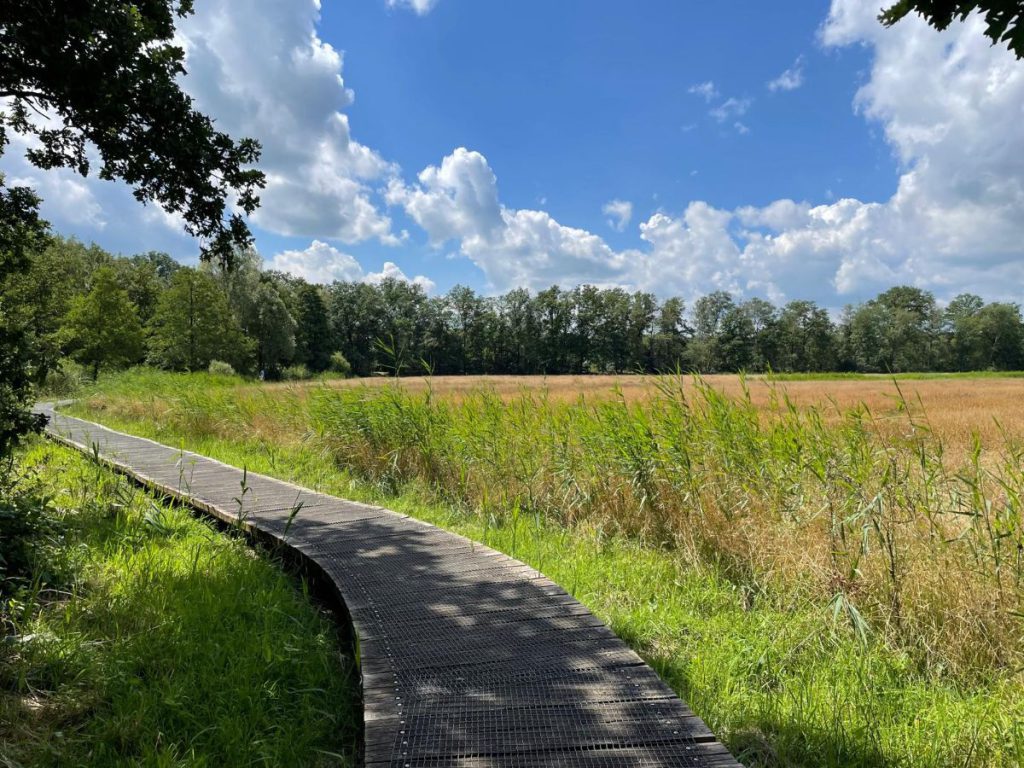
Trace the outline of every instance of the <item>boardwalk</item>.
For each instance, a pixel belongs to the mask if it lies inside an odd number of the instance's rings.
[[[699,718],[614,634],[561,588],[525,564],[466,539],[386,509],[354,503],[231,467],[213,460],[42,409],[51,414],[50,435],[99,456],[124,473],[225,521],[239,521],[281,541],[316,564],[333,582],[351,614],[358,641],[364,700],[366,766],[424,766],[739,766]]]

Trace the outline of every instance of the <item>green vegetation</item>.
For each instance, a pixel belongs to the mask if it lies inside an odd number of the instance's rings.
[[[0,625],[0,764],[7,766],[97,766],[350,765],[357,733],[348,660],[339,653],[338,626],[320,613],[269,553],[255,557],[241,538],[223,534],[178,508],[163,504],[74,451],[37,441],[20,455],[21,477],[15,490],[3,493],[0,516],[10,513],[17,522],[0,541]]]
[[[193,108],[193,100],[180,87],[186,51],[175,41],[176,20],[192,13],[192,0],[154,0],[143,4],[121,0],[70,5],[61,0],[6,0],[0,12],[0,95],[9,102],[0,113],[0,155],[14,133],[25,136],[25,159],[41,169],[67,168],[86,176],[98,158],[101,178],[125,180],[140,202],[158,202],[165,211],[182,215],[185,231],[205,241],[204,253],[229,262],[233,248],[247,245],[250,234],[241,214],[227,212],[229,196],[240,211],[250,215],[258,206],[257,192],[266,182],[263,173],[248,166],[259,159],[260,144],[251,138],[238,141],[215,129],[213,121]],[[0,199],[19,193],[0,184]]]
[[[185,231],[203,240],[202,258],[230,266],[235,252],[249,244],[251,237],[242,215],[254,212],[265,175],[248,166],[259,158],[260,144],[250,139],[235,140],[216,129],[210,119],[193,108],[193,100],[180,87],[185,51],[175,43],[175,21],[192,13],[191,1],[68,3],[51,0],[9,0],[0,10],[0,157],[18,136],[27,162],[41,169],[68,168],[84,176],[98,160],[101,178],[127,182],[139,202],[157,202],[165,212],[180,215]],[[150,254],[115,261],[106,253],[54,238],[39,214],[40,199],[29,186],[8,184],[0,173],[0,490],[6,502],[0,518],[0,539],[8,556],[20,550],[10,544],[30,534],[33,522],[17,494],[13,451],[27,435],[42,428],[44,420],[30,410],[37,386],[49,380],[61,356],[71,356],[90,368],[94,379],[103,367],[123,367],[140,361],[145,352],[142,323],[149,321],[170,257]],[[70,389],[73,376],[66,375],[60,385]],[[229,196],[238,211],[226,211]]]
[[[312,285],[293,276],[263,269],[259,255],[251,249],[236,251],[232,270],[217,264],[183,267],[161,253],[116,258],[96,247],[57,238],[27,254],[28,272],[10,279],[6,291],[32,321],[50,367],[70,355],[92,367],[119,368],[145,361],[167,370],[203,371],[214,359],[229,363],[238,373],[282,380],[332,371],[344,374],[549,374],[692,370],[706,373],[740,371],[791,374],[1004,371],[1024,368],[1024,320],[1017,304],[990,303],[966,293],[941,309],[930,292],[898,285],[861,305],[848,307],[837,322],[811,301],[793,301],[780,308],[756,297],[739,303],[723,291],[699,298],[689,310],[678,297],[659,301],[651,294],[583,286],[567,291],[555,287],[534,295],[522,289],[487,299],[460,285],[441,296],[427,296],[420,286],[390,279],[377,285],[336,282],[329,286]],[[144,326],[145,338],[140,340],[134,318]]]
[[[138,371],[108,381],[76,411],[105,423],[328,492],[383,503],[486,542],[536,566],[577,595],[649,660],[742,759],[752,765],[911,766],[1013,766],[1024,760],[1024,698],[1020,500],[1023,482],[1018,444],[1011,439],[997,452],[943,446],[918,413],[904,411],[897,421],[859,409],[842,415],[790,407],[782,392],[766,411],[698,385],[686,390],[667,378],[658,399],[634,406],[613,398],[560,405],[533,391],[506,402],[484,391],[454,400],[397,386],[336,388],[240,388],[237,380]]]
[[[67,349],[76,361],[91,368],[94,380],[98,377],[101,367],[122,368],[140,359],[143,352],[143,337],[137,309],[124,289],[119,286],[116,274],[112,268],[103,267],[94,274],[90,292],[73,300],[66,318]]]
[[[506,401],[485,390],[451,401],[402,389],[240,390],[238,373],[298,380],[322,373],[590,373],[636,371],[781,371],[794,375],[1011,370],[1024,367],[1024,325],[1019,306],[962,295],[942,309],[928,291],[899,285],[833,319],[812,302],[741,301],[719,291],[694,302],[589,286],[486,298],[461,285],[436,298],[401,280],[319,286],[263,269],[241,214],[257,208],[259,145],[222,134],[179,87],[185,52],[175,43],[175,20],[192,12],[191,0],[87,3],[9,0],[0,12],[0,155],[21,134],[30,164],[87,173],[98,158],[101,177],[128,182],[140,202],[157,202],[205,244],[199,269],[181,267],[164,253],[119,257],[50,234],[32,190],[0,183],[0,762],[6,765],[273,765],[350,763],[356,729],[335,630],[275,561],[148,496],[71,451],[33,441],[15,464],[12,451],[42,423],[28,411],[37,385],[64,396],[101,372],[148,362],[169,370],[208,371],[189,377],[137,372],[112,380],[80,411],[125,428],[305,484],[386,503],[489,543],[536,566],[572,590],[648,658],[741,757],[754,765],[1010,766],[1024,764],[1024,531],[1024,447],[1011,435],[998,450],[949,450],[907,403],[899,427],[862,408],[839,414],[793,407],[780,391],[768,410],[668,378],[651,402],[556,403],[535,392]],[[985,12],[987,34],[1021,54],[1019,2],[903,2],[882,13],[887,25],[916,10],[940,29],[978,7]]]
[[[33,383],[46,374],[46,358],[38,341],[38,330],[32,321],[32,307],[11,295],[11,286],[28,272],[30,255],[39,253],[46,242],[47,224],[38,217],[38,199],[30,189],[23,187],[7,189],[3,186],[4,178],[0,173],[0,465],[8,459],[13,448],[23,435],[41,428],[41,421],[29,411],[34,392]],[[3,142],[2,126],[0,126],[0,150]],[[3,474],[0,470],[0,486],[3,486]]]
[[[224,294],[210,275],[187,268],[175,269],[167,288],[159,297],[150,327],[149,361],[166,368],[200,371],[208,367],[215,360],[224,360],[232,364],[245,361],[250,347],[235,320]]]

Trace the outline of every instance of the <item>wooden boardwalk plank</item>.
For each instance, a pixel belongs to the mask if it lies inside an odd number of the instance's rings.
[[[120,471],[225,522],[237,522],[275,538],[313,562],[331,579],[350,613],[359,641],[365,726],[365,759],[367,766],[455,766],[463,768],[574,766],[587,767],[740,766],[709,730],[646,664],[582,605],[533,568],[479,544],[383,508],[347,501],[232,467],[208,458],[57,413],[42,404],[51,437],[97,456]]]

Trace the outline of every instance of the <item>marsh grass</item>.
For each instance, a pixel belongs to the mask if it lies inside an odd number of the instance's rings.
[[[817,408],[796,408],[779,388],[767,408],[754,405],[748,392],[735,399],[698,380],[692,387],[666,377],[650,402],[633,404],[618,396],[595,403],[558,404],[530,391],[510,403],[484,390],[455,402],[398,388],[320,391],[310,399],[309,413],[316,440],[342,465],[392,491],[412,481],[424,483],[438,498],[499,518],[514,510],[569,526],[584,523],[652,545],[677,550],[688,561],[707,565],[754,594],[781,594],[828,603],[864,638],[871,634],[908,653],[922,671],[942,671],[966,680],[1020,666],[1024,585],[1021,449],[1008,437],[999,454],[989,455],[975,442],[966,461],[951,465],[944,444],[910,402],[901,396],[898,415],[877,415],[862,406],[826,420]]]
[[[37,441],[26,450],[20,461],[45,504],[45,515],[53,521],[49,536],[34,546],[32,580],[3,596],[3,644],[0,648],[0,764],[7,766],[94,766],[351,765],[357,734],[354,685],[335,624],[313,605],[301,582],[284,572],[271,556],[254,552],[241,537],[221,533],[178,508],[165,505],[74,451]]]
[[[600,399],[553,400],[539,387],[512,397],[484,389],[442,397],[430,385],[252,389],[209,386],[204,378],[136,373],[113,382],[79,409],[89,417],[242,465],[334,493],[383,502],[489,543],[538,567],[575,593],[645,656],[742,758],[754,765],[1017,765],[1024,761],[1021,593],[1021,457],[1018,436],[1007,433],[998,447],[948,446],[915,398],[895,388],[890,409],[797,406],[780,385],[758,403],[743,386],[737,397],[699,380],[660,379],[655,394],[639,402],[614,392]]]

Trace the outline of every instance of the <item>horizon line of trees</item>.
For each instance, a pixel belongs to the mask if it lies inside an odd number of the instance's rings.
[[[519,289],[488,298],[460,285],[440,296],[428,296],[419,285],[387,278],[378,284],[346,281],[317,286],[293,275],[263,269],[258,254],[251,250],[237,254],[235,268],[205,263],[196,268],[181,265],[166,254],[153,252],[130,257],[113,256],[97,246],[59,237],[31,256],[28,272],[15,278],[7,291],[30,312],[37,340],[53,362],[70,356],[93,373],[144,363],[171,370],[204,370],[218,360],[240,372],[274,377],[313,374],[331,369],[363,376],[380,372],[418,374],[564,374],[668,371],[678,368],[705,373],[773,370],[779,372],[861,371],[866,372],[1006,370],[1024,369],[1024,321],[1017,303],[986,302],[974,294],[960,294],[943,309],[928,290],[898,285],[863,303],[846,307],[837,321],[812,301],[796,300],[779,307],[757,297],[740,301],[722,290],[700,297],[689,309],[680,298],[657,299],[652,293],[582,285],[572,289],[551,288],[535,293]]]

